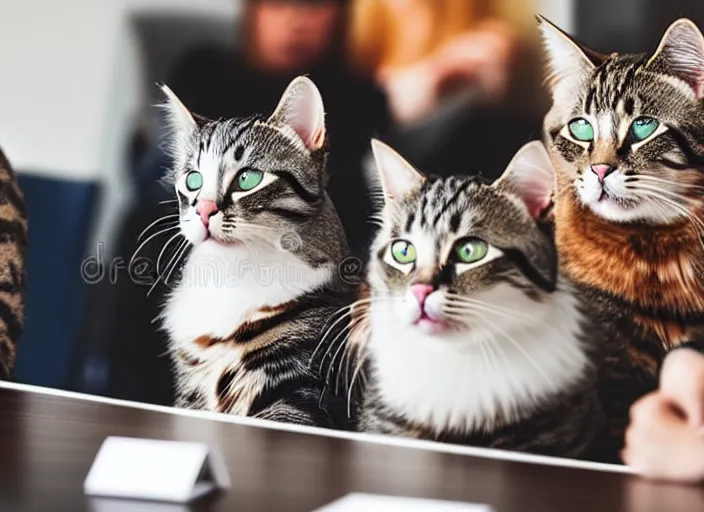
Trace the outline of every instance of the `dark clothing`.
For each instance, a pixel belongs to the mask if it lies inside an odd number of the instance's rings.
[[[455,102],[448,108],[444,108],[418,125],[390,133],[385,140],[410,162],[426,174],[447,177],[453,175],[481,175],[492,182],[499,177],[515,154],[525,143],[541,138],[542,117],[537,115],[519,113],[508,108],[489,108],[474,103],[469,99],[463,103]]]

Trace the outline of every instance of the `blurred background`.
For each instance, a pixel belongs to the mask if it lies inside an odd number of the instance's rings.
[[[160,151],[161,120],[153,104],[160,101],[155,81],[167,82],[190,109],[212,118],[271,112],[291,77],[306,72],[319,86],[326,104],[331,151],[330,193],[339,210],[354,252],[363,259],[371,232],[361,170],[368,156],[369,137],[378,137],[391,144],[419,168],[431,174],[478,173],[494,180],[522,144],[539,137],[541,119],[549,104],[541,87],[541,59],[533,14],[539,12],[598,51],[651,51],[671,21],[685,15],[704,27],[704,3],[700,0],[115,0],[1,0],[0,9],[0,145],[16,169],[29,206],[30,226],[26,327],[19,345],[15,381],[161,404],[172,403],[172,383],[165,341],[153,322],[165,290],[158,287],[147,297],[148,287],[129,276],[128,267],[142,229],[169,209],[160,203],[172,194],[157,181],[170,160]],[[149,242],[139,254],[155,261],[166,238]]]

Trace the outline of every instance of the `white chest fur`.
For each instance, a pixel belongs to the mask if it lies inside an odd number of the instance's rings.
[[[410,419],[433,426],[439,430],[450,428],[465,431],[491,427],[492,420],[499,414],[508,421],[515,421],[525,416],[543,400],[579,381],[583,376],[589,360],[576,335],[580,330],[576,300],[568,293],[556,292],[543,303],[536,303],[508,285],[500,285],[481,298],[504,309],[500,312],[482,312],[476,328],[459,338],[437,339],[412,326],[399,327],[402,323],[394,320],[387,308],[372,308],[370,350],[376,370],[380,393],[384,402]],[[506,313],[509,307],[515,314]]]
[[[200,362],[196,367],[179,367],[180,379],[179,386],[182,391],[199,391],[205,399],[208,409],[214,409],[217,403],[216,390],[220,378],[228,371],[234,371],[237,377],[231,382],[229,391],[239,396],[253,398],[265,382],[265,373],[254,371],[244,375],[237,371],[244,349],[227,342],[205,347],[194,342],[200,337],[228,338],[242,323],[263,307],[272,307],[286,303],[330,280],[331,271],[329,267],[313,269],[295,256],[275,248],[257,250],[224,246],[206,241],[194,249],[185,265],[183,278],[170,295],[162,315],[163,325],[169,335],[171,350],[180,351]],[[241,399],[239,409],[229,411],[234,414],[244,414],[249,400]]]
[[[164,314],[164,323],[173,344],[180,345],[188,344],[200,336],[227,338],[251,314],[266,306],[272,307],[288,302],[328,281],[331,271],[329,267],[313,269],[294,255],[275,248],[256,250],[223,246],[212,242],[204,242],[194,249],[185,266],[183,279],[169,297]]]

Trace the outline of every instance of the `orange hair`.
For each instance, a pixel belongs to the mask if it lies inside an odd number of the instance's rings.
[[[534,45],[536,33],[532,2],[523,0],[416,0],[416,5],[426,8],[430,16],[431,31],[416,51],[410,52],[399,43],[399,36],[404,20],[394,15],[387,3],[394,0],[352,0],[349,36],[349,53],[354,67],[365,73],[374,75],[380,68],[403,66],[412,64],[425,57],[450,39],[489,20],[496,20],[508,24],[522,44]]]

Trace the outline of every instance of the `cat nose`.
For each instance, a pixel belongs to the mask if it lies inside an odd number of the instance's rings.
[[[435,290],[434,286],[427,284],[415,284],[411,286],[411,292],[418,302],[422,308],[427,297]]]
[[[206,200],[202,200],[197,202],[196,208],[196,212],[200,217],[203,224],[207,227],[209,226],[209,218],[216,214],[219,210],[217,205],[214,201]]]
[[[597,164],[591,166],[591,169],[594,174],[596,174],[600,182],[603,182],[606,177],[617,169],[613,166],[606,164]]]

